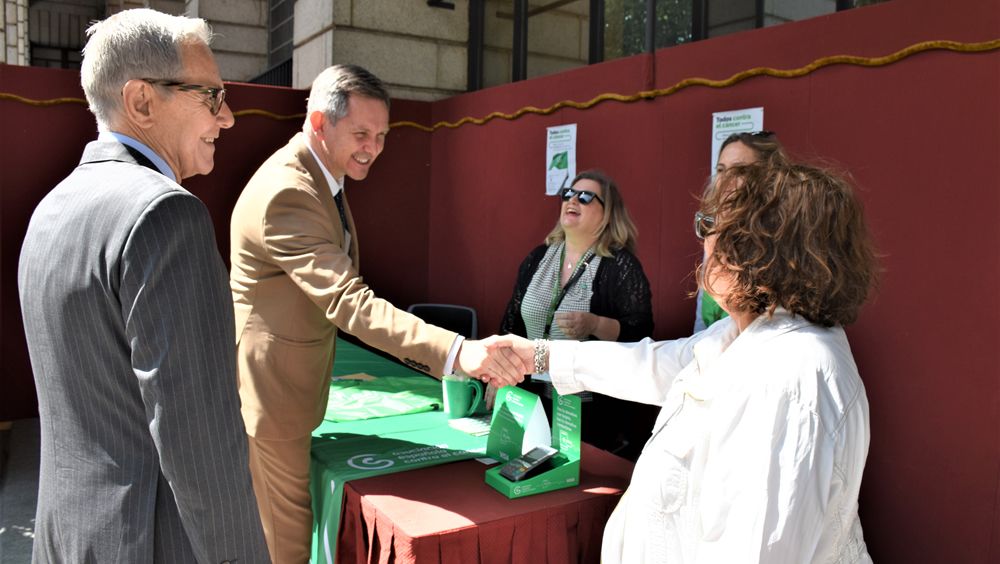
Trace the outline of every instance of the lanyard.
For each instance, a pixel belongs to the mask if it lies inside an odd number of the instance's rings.
[[[586,267],[596,254],[589,249],[586,254],[586,258],[578,263],[571,277],[560,290],[560,282],[562,265],[565,255],[565,242],[561,251],[559,264],[559,268],[557,269],[553,289],[553,294],[544,332],[543,339],[549,339],[551,335],[552,324],[554,319],[554,314],[570,289],[579,279],[582,275]]]

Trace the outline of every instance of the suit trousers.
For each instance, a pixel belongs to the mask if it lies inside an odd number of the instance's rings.
[[[251,475],[266,540],[271,559],[274,564],[300,564],[309,562],[313,520],[309,484],[311,435],[300,438],[289,440],[264,440],[249,436],[249,455]]]

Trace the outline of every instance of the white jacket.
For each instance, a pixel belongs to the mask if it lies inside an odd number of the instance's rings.
[[[586,390],[663,407],[635,468],[630,485],[605,527],[602,563],[870,563],[857,513],[858,495],[869,444],[869,416],[866,396],[843,329],[819,327],[779,309],[771,319],[761,315],[739,335],[733,319],[724,319],[690,338],[663,342],[644,341],[632,344],[563,341],[551,343],[550,374],[560,394]]]

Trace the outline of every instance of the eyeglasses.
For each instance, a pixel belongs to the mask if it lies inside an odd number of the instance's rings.
[[[702,240],[713,233],[715,222],[715,217],[699,212],[695,212],[694,221],[694,229],[696,237]]]
[[[208,96],[207,102],[213,116],[218,115],[224,102],[226,93],[225,88],[208,87],[196,84],[191,84],[173,80],[165,79],[157,79],[143,78],[142,80],[153,85],[177,88],[179,91],[200,93]]]
[[[755,137],[767,138],[770,137],[775,136],[775,132],[768,130],[761,130],[759,131],[750,132],[749,135]]]
[[[569,201],[575,196],[582,205],[589,205],[595,198],[603,207],[605,204],[604,200],[594,192],[583,190],[576,190],[572,188],[564,188],[561,192],[560,196],[563,201]]]

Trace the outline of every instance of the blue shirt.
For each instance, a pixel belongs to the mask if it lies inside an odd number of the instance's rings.
[[[177,183],[178,181],[172,170],[165,160],[157,154],[150,148],[136,139],[117,132],[99,132],[98,141],[110,141],[113,139],[138,151],[150,160],[157,168],[161,173]]]

